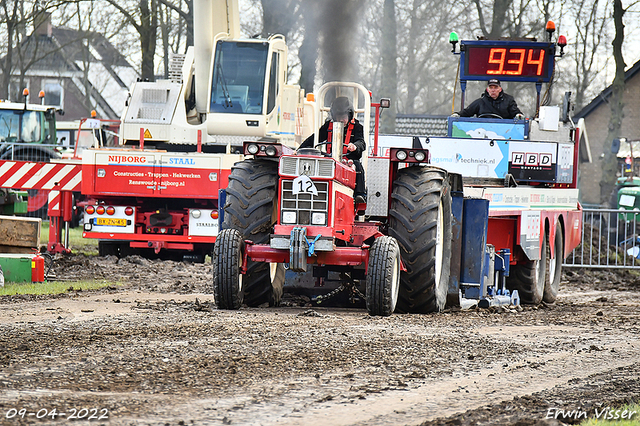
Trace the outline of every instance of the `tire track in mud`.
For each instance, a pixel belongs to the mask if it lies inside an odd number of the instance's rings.
[[[219,311],[212,307],[210,295],[120,289],[30,301],[0,299],[0,416],[10,407],[108,407],[111,425],[178,423],[217,424],[361,425],[404,424],[492,424],[542,420],[550,407],[594,407],[639,394],[637,360],[640,356],[640,293],[632,291],[595,291],[592,287],[582,290],[573,288],[554,306],[535,308],[525,307],[524,311],[452,311],[436,315],[399,315],[371,318],[362,310],[315,308],[242,309],[238,311]]]

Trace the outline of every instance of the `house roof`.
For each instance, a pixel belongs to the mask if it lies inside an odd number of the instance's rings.
[[[52,30],[52,35],[63,50],[66,58],[72,61],[85,61],[89,59],[93,62],[102,62],[111,66],[131,67],[123,55],[100,33],[89,31],[80,31],[66,28],[54,27]],[[90,47],[88,52],[84,43],[77,43],[82,40],[90,40]]]
[[[577,113],[573,115],[574,120],[587,117],[591,113],[608,100],[612,93],[612,84],[605,89],[588,104]],[[637,61],[632,67],[625,71],[625,82],[633,78],[636,74],[640,72],[640,61]]]
[[[448,116],[431,115],[397,114],[395,122],[395,129],[394,134],[398,135],[425,136],[440,136],[447,137]],[[370,132],[373,133],[373,127]],[[374,118],[372,115],[372,122]]]
[[[100,115],[112,118],[118,118],[124,105],[129,86],[134,83],[138,75],[136,71],[121,53],[101,34],[89,31],[82,31],[54,26],[48,36],[44,34],[33,33],[22,45],[24,58],[37,58],[29,67],[28,73],[34,75],[41,73],[48,76],[55,75],[70,77],[82,94],[85,90],[84,84],[78,83],[85,73],[91,88],[90,95],[93,99]]]

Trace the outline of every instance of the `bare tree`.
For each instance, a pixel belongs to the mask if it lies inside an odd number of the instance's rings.
[[[139,0],[135,9],[129,10],[122,6],[120,0],[107,0],[111,5],[115,7],[136,31],[139,37],[142,57],[141,72],[141,79],[152,81],[155,79],[154,68],[154,62],[157,40],[156,41],[158,26],[158,0]]]
[[[485,18],[486,10],[479,0],[473,0],[474,4],[475,4],[479,20],[479,26],[485,38],[494,39],[503,36],[507,27],[510,23],[507,17],[507,13],[513,1],[514,0],[494,0],[491,6],[491,28],[489,29]]]
[[[193,0],[180,0],[179,5],[176,5],[168,0],[159,0],[165,7],[170,9],[180,17],[180,27],[177,33],[179,37],[183,33],[182,28],[183,22],[185,26],[184,30],[186,38],[185,43],[186,47],[193,46],[194,33],[193,30]],[[184,1],[184,9],[181,7]],[[178,46],[180,43],[178,39]]]
[[[612,92],[609,104],[611,112],[608,127],[608,132],[605,147],[605,154],[602,177],[600,184],[600,190],[601,201],[605,202],[609,199],[615,185],[618,165],[617,160],[617,155],[610,149],[613,138],[619,138],[624,116],[624,103],[625,71],[626,65],[623,58],[622,49],[624,38],[624,26],[623,19],[625,11],[620,0],[613,0],[613,18],[615,26],[615,36],[612,43],[614,60],[616,65],[616,71],[612,86]]]
[[[26,25],[27,21],[21,13],[20,3],[17,1],[12,2],[2,1],[0,8],[2,12],[2,19],[0,22],[5,28],[6,36],[5,54],[2,61],[2,83],[0,89],[0,99],[8,99],[14,58],[14,47],[20,43],[20,28]]]
[[[603,48],[608,39],[608,29],[612,18],[607,5],[598,0],[578,0],[573,6],[576,36],[571,45],[574,51],[570,53],[574,64],[574,70],[572,78],[575,82],[572,89],[575,94],[574,103],[577,109],[581,109],[587,102],[586,96],[594,93],[593,83],[605,70],[604,64],[607,60],[606,52],[603,52]]]
[[[61,51],[66,46],[54,42],[51,36],[51,12],[69,4],[75,5],[76,1],[53,1],[27,2],[23,0],[17,0],[12,2],[6,1],[0,2],[0,25],[6,36],[4,48],[5,53],[1,62],[2,77],[0,91],[0,98],[16,100],[14,94],[9,93],[11,82],[14,78],[18,78],[18,86],[22,88],[26,87],[26,73],[37,63],[42,63],[55,54]],[[28,34],[31,28],[32,32]]]

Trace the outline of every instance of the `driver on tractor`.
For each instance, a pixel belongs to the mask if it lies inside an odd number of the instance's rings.
[[[504,119],[523,119],[524,116],[518,107],[516,102],[513,96],[504,93],[501,86],[500,80],[493,78],[488,80],[486,89],[480,98],[471,103],[469,106],[458,113],[454,113],[453,116],[468,117],[478,116],[493,117],[497,116]]]
[[[345,157],[353,161],[356,171],[356,184],[354,192],[355,204],[366,203],[366,195],[364,169],[360,161],[363,152],[366,148],[363,127],[355,117],[353,105],[347,97],[342,96],[337,98],[331,103],[330,113],[330,117],[320,128],[318,132],[318,143],[326,142],[331,143],[333,124],[335,122],[341,122],[344,126],[343,141],[348,152]],[[314,148],[314,133],[300,145],[300,148]]]

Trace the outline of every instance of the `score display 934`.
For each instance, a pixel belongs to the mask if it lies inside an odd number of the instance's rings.
[[[520,45],[506,44],[486,45],[481,46],[475,45],[464,45],[464,60],[463,77],[470,79],[481,79],[498,78],[502,80],[521,81],[538,81],[545,82],[549,81],[553,69],[554,49],[545,43],[529,43]]]

